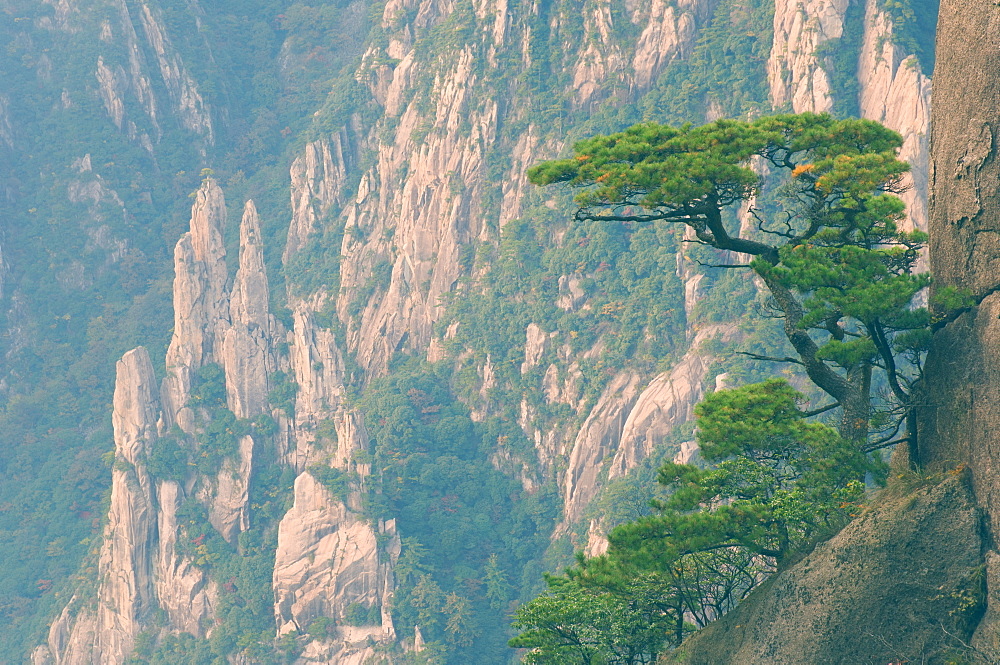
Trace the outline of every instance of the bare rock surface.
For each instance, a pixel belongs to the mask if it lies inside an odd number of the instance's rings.
[[[830,111],[832,107],[830,75],[816,50],[823,42],[842,37],[848,0],[776,0],[775,4],[773,45],[767,67],[772,104],[778,109],[789,105],[794,113]]]
[[[924,74],[915,55],[904,52],[894,38],[892,18],[878,6],[877,0],[868,0],[866,4],[862,49],[858,64],[858,78],[860,85],[859,103],[862,117],[875,120],[900,133],[903,137],[903,144],[898,157],[911,165],[908,184],[911,188],[902,195],[912,228],[927,230],[931,83],[929,77]]]
[[[875,504],[832,539],[817,546],[811,554],[766,582],[737,608],[696,634],[676,651],[661,658],[661,662],[691,665],[850,665],[932,661],[967,638],[978,619],[976,607],[961,609],[963,602],[982,603],[982,542],[977,508],[966,474],[955,472],[907,490],[893,487],[881,494]]]
[[[151,362],[145,349],[141,347],[129,352],[118,362],[113,417],[116,462],[113,470],[110,508],[98,565],[100,580],[96,598],[74,599],[50,629],[48,648],[56,663],[71,665],[87,665],[97,662],[118,665],[126,661],[144,621],[148,619],[155,608],[152,562],[156,533],[156,502],[151,480],[142,463],[156,432],[156,385]],[[80,612],[73,618],[70,612],[75,604]]]
[[[381,623],[370,626],[348,626],[345,621],[345,610],[351,603],[388,608],[392,589],[391,566],[399,552],[399,542],[392,524],[383,529],[389,546],[380,554],[376,531],[367,523],[351,513],[343,503],[306,471],[295,480],[295,504],[280,523],[274,573],[275,609],[279,634],[306,629],[318,617],[332,617],[338,624],[339,648],[368,643],[369,639],[384,641],[396,636],[386,613]],[[356,661],[338,659],[327,662],[347,663]],[[332,645],[316,645],[329,651]]]
[[[204,636],[214,614],[214,608],[217,591],[202,568],[195,566],[191,560],[177,551],[177,539],[183,536],[178,527],[177,512],[184,497],[183,490],[175,481],[161,481],[157,486],[159,509],[157,517],[159,538],[155,561],[155,579],[158,604],[168,615],[170,625],[176,630],[200,637]]]
[[[222,191],[214,180],[209,177],[197,191],[192,211],[190,230],[177,243],[174,254],[175,274],[173,290],[174,316],[174,331],[167,353],[167,376],[164,380],[162,392],[166,417],[169,425],[179,421],[184,431],[190,431],[193,426],[191,414],[181,415],[189,399],[193,373],[213,358],[215,330],[220,320],[229,318],[229,303],[226,291],[227,273],[223,235],[226,222],[226,208]]]

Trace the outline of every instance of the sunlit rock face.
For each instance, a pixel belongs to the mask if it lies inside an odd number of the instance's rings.
[[[335,618],[339,627],[336,639],[326,640],[322,647],[337,653],[341,659],[356,653],[372,654],[371,641],[384,642],[395,639],[395,632],[388,610],[392,597],[393,584],[391,568],[399,554],[399,540],[393,523],[383,523],[377,532],[370,524],[352,515],[343,502],[333,496],[307,472],[296,479],[294,505],[281,522],[274,571],[275,611],[279,634],[306,630],[314,620],[323,617]],[[384,608],[380,621],[368,626],[350,626],[345,620],[346,607],[355,603],[368,607]],[[384,534],[384,550],[379,548],[378,534]]]
[[[49,630],[48,657],[59,663],[82,665],[99,662],[118,664],[126,662],[138,633],[156,608],[153,573],[157,531],[155,490],[143,462],[156,435],[157,391],[152,365],[145,349],[141,347],[126,354],[118,364],[113,416],[115,436],[115,466],[112,479],[111,502],[99,564],[100,581],[96,598],[75,598]]]
[[[279,522],[272,582],[275,638],[306,631],[319,618],[335,625],[324,637],[301,637],[301,662],[361,665],[389,645],[407,643],[420,628],[392,625],[393,568],[402,549],[394,520],[371,521],[361,510],[360,493],[372,479],[366,418],[347,390],[375,382],[403,353],[460,365],[472,352],[450,348],[458,323],[436,330],[457,287],[484,274],[476,252],[488,257],[509,222],[523,216],[539,195],[523,174],[529,165],[563,153],[570,122],[559,134],[533,116],[515,86],[495,87],[498,67],[531,68],[535,8],[515,6],[505,0],[475,0],[472,36],[446,53],[430,53],[421,43],[457,11],[447,0],[390,0],[376,19],[386,39],[367,45],[353,80],[373,96],[373,108],[311,134],[289,158],[287,240],[283,248],[264,247],[267,224],[252,201],[243,204],[238,233],[239,257],[225,251],[240,207],[227,209],[223,185],[208,175],[194,194],[190,225],[174,248],[174,325],[159,391],[145,353],[136,349],[122,360],[115,410],[117,456],[108,536],[101,553],[102,578],[95,604],[79,598],[54,622],[38,663],[125,662],[137,634],[166,617],[163,633],[211,636],[222,591],[184,550],[183,504],[197,500],[220,535],[236,547],[254,519],[250,496],[266,444],[295,479],[291,506]],[[585,523],[587,537],[571,545],[601,553],[607,525],[586,512],[606,484],[631,474],[685,423],[710,385],[717,347],[740,339],[737,325],[698,320],[710,278],[681,249],[677,254],[677,276],[686,325],[676,357],[656,370],[615,366],[595,396],[585,394],[586,365],[600,358],[609,340],[603,337],[578,352],[541,320],[524,326],[524,356],[513,363],[522,376],[541,373],[541,403],[572,414],[558,422],[540,415],[537,401],[519,397],[518,422],[535,449],[521,458],[497,447],[488,458],[532,493],[550,483],[561,507],[555,537],[566,536]],[[581,11],[579,28],[557,12],[550,17],[551,43],[562,49],[560,97],[574,113],[598,112],[604,103],[637,104],[671,65],[689,57],[718,3],[713,0],[655,0],[618,11],[601,1]],[[219,140],[223,130],[154,4],[116,2],[101,43],[128,45],[124,59],[105,54],[95,62],[93,87],[114,129],[153,152],[168,116],[205,147]],[[860,69],[861,111],[904,134],[904,157],[914,163],[911,219],[922,228],[929,82],[891,40],[891,25],[872,0],[867,6]],[[807,111],[829,111],[833,94],[829,64],[816,54],[820,45],[842,36],[847,0],[776,1],[768,81],[773,107]],[[236,452],[211,473],[190,472],[183,480],[152,479],[143,466],[142,448],[179,428],[194,447],[209,413],[192,401],[200,370],[216,363],[224,374],[226,406],[238,419],[273,419],[275,432],[240,436]],[[265,267],[265,248],[292,272],[314,244],[338,241],[336,279],[325,286],[273,298],[279,277]],[[478,380],[467,407],[480,423],[499,412],[493,400],[508,359],[488,355],[473,368]],[[553,276],[561,313],[580,313],[592,306],[586,273]],[[317,465],[353,474],[355,485],[341,496],[318,480]],[[349,626],[344,612],[353,604],[380,608],[380,619],[370,625]],[[59,2],[51,19],[54,30],[73,30],[74,2]],[[286,408],[277,408],[271,395],[281,374],[297,387]],[[4,97],[0,94],[0,152],[13,141]],[[692,460],[697,451],[689,436],[666,459]],[[80,177],[79,198],[110,197]],[[544,202],[565,223],[572,211],[565,200]],[[270,302],[287,304],[287,311],[270,310]]]
[[[775,7],[773,47],[767,67],[772,105],[778,108],[790,106],[793,112],[824,112],[832,109],[833,95],[829,73],[817,51],[820,45],[829,40],[840,38],[843,34],[845,16],[849,0],[808,0],[804,2],[793,0],[777,0]]]

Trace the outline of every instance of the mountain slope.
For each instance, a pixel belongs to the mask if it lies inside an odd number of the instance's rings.
[[[73,454],[90,474],[65,491],[82,524],[52,524],[20,558],[47,561],[39,552],[66,537],[56,568],[9,593],[8,629],[13,633],[68,604],[35,662],[124,662],[130,652],[154,663],[237,653],[252,662],[277,651],[325,662],[362,662],[378,644],[442,651],[448,662],[507,662],[505,614],[577,548],[600,551],[604,529],[644,511],[656,463],[679,453],[690,438],[691,409],[709,387],[764,376],[774,368],[731,359],[730,344],[766,351],[782,343],[771,326],[752,318],[757,289],[742,275],[719,275],[698,265],[710,257],[669,228],[569,224],[569,195],[532,190],[524,168],[559,153],[572,139],[643,120],[694,121],[788,106],[797,111],[856,109],[903,132],[914,168],[913,223],[924,225],[928,81],[897,35],[902,24],[871,2],[617,2],[393,1],[383,4],[68,1],[51,4],[5,2],[6,70],[18,72],[1,98],[0,148],[8,154],[5,240],[8,380],[3,411],[12,452],[54,438],[34,454],[61,469]],[[139,343],[150,351],[129,351],[118,384],[109,518],[93,525],[108,473],[93,463],[112,441],[105,414],[113,359]],[[9,490],[20,504],[30,502],[30,480],[66,474],[33,469]],[[69,405],[56,428],[48,394]],[[66,579],[81,556],[88,564],[77,583]],[[138,391],[146,395],[135,408],[122,401]],[[29,374],[48,382],[33,394]],[[136,435],[121,423],[145,423]]]

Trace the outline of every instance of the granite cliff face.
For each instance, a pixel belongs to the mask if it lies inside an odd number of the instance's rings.
[[[36,651],[34,662],[85,664],[100,662],[123,663],[133,649],[135,638],[156,607],[153,574],[157,528],[155,492],[152,481],[142,462],[156,436],[156,403],[157,391],[151,362],[145,349],[140,347],[126,354],[118,364],[114,403],[115,455],[111,501],[104,541],[100,554],[97,599],[74,597],[50,630],[48,646]]]
[[[194,500],[205,507],[209,524],[232,544],[250,525],[249,495],[256,468],[255,451],[270,445],[294,468],[313,458],[344,469],[351,464],[351,453],[365,445],[361,426],[341,409],[337,444],[308,437],[318,416],[336,416],[311,407],[336,400],[341,384],[335,382],[328,393],[322,380],[310,380],[317,337],[325,338],[300,316],[294,332],[287,333],[268,311],[269,292],[263,261],[259,218],[253,202],[248,200],[240,227],[240,267],[229,285],[222,239],[227,215],[222,190],[209,178],[196,193],[189,230],[176,244],[174,285],[175,329],[167,355],[167,375],[158,391],[146,349],[132,350],[119,362],[114,414],[116,459],[106,537],[100,552],[100,581],[95,598],[74,598],[50,631],[48,643],[34,652],[35,663],[125,663],[140,632],[188,633],[196,637],[208,636],[217,617],[220,589],[189,544],[203,541],[178,514]],[[400,550],[393,522],[381,524],[377,532],[387,540],[386,550],[376,548],[376,531],[350,508],[304,472],[297,478],[294,504],[279,527],[274,577],[275,613],[280,633],[307,628],[312,620],[325,615],[342,620],[345,607],[353,603],[388,607],[393,587],[391,565]],[[272,433],[255,429],[241,436],[216,473],[185,471],[176,479],[154,479],[146,467],[157,438],[181,438],[195,460],[211,443],[205,432],[219,416],[198,392],[205,380],[198,371],[213,365],[221,370],[224,403],[234,416],[246,422],[265,414],[277,423]],[[312,649],[341,655],[329,662],[360,662],[373,654],[371,637],[380,642],[395,636],[387,611],[384,625],[344,631]],[[269,381],[280,370],[291,370],[299,379],[297,421],[269,405]],[[336,346],[326,337],[326,353],[336,352]],[[166,624],[154,622],[160,609],[166,616]],[[278,351],[279,342],[289,345],[287,356]],[[296,441],[309,450],[299,457]]]
[[[290,478],[290,503],[274,521],[267,596],[275,641],[295,646],[296,662],[361,665],[401,646],[416,650],[430,628],[393,621],[397,564],[408,546],[395,518],[372,518],[366,504],[387,471],[372,464],[371,422],[356,398],[407,355],[449,365],[475,379],[463,398],[477,424],[508,416],[496,395],[517,394],[516,423],[529,444],[518,450],[504,446],[505,433],[484,444],[490,464],[517,479],[528,498],[551,490],[558,513],[547,527],[561,547],[600,551],[607,523],[592,508],[607,484],[627,478],[651,457],[696,454],[683,429],[720,368],[721,351],[743,335],[739,324],[702,318],[700,305],[714,280],[680,249],[668,257],[669,282],[649,298],[676,299],[685,330],[674,330],[673,351],[656,362],[600,364],[617,339],[609,325],[596,325],[584,346],[550,320],[604,309],[595,281],[604,264],[547,275],[553,317],[519,324],[517,346],[504,357],[459,344],[465,324],[447,319],[451,298],[483,299],[489,270],[513,220],[532,215],[554,228],[548,241],[562,244],[571,207],[561,193],[545,200],[525,181],[525,168],[564,149],[568,136],[616,128],[633,115],[671,66],[689,58],[720,3],[709,0],[586,5],[570,2],[520,7],[498,0],[462,4],[433,0],[389,0],[351,78],[367,101],[333,121],[317,110],[317,127],[290,161],[287,221],[262,220],[254,201],[246,201],[239,227],[239,267],[231,278],[226,256],[227,210],[222,184],[208,176],[195,193],[189,229],[174,247],[174,326],[159,390],[147,355],[138,348],[121,360],[116,397],[116,465],[106,542],[100,548],[101,581],[94,599],[76,597],[52,626],[47,644],[34,652],[35,663],[125,663],[139,635],[211,637],[222,621],[233,579],[215,579],[190,514],[200,510],[219,537],[238,553],[250,548],[259,509],[251,498],[263,474],[276,470]],[[164,105],[205,155],[221,135],[208,102],[154,3],[119,3],[100,39],[127,46],[125,59],[101,55],[95,84],[110,122],[131,141],[153,153],[166,125]],[[866,6],[862,52],[858,64],[861,111],[905,134],[904,157],[914,163],[911,220],[923,229],[929,81],[892,40],[892,24],[872,0]],[[774,39],[766,72],[774,108],[828,111],[836,94],[831,62],[816,54],[823,43],[843,37],[847,1],[775,2]],[[288,223],[287,242],[279,251],[285,271],[284,297],[277,272],[265,265],[265,229]],[[149,470],[154,451],[173,442],[186,454],[183,473],[158,477]],[[215,453],[216,425],[231,415],[237,434],[214,468],[197,461]],[[52,18],[60,29],[72,30],[74,10],[69,4]],[[332,274],[320,285],[295,272],[320,269]],[[555,84],[540,93],[531,87],[546,68]],[[471,594],[482,581],[462,568]],[[459,44],[439,41],[452,32],[464,36]],[[0,96],[0,151],[4,142],[3,104]],[[271,311],[271,302],[287,303],[287,311]],[[447,514],[449,495],[437,496]]]
[[[829,65],[818,53],[819,47],[825,42],[843,37],[844,20],[849,0],[811,0],[805,3],[792,0],[778,0],[775,4],[774,37],[771,54],[767,67],[771,101],[776,108],[790,106],[793,112],[827,112],[832,109],[833,95]]]
[[[444,311],[439,302],[469,270],[460,261],[461,249],[477,242],[495,241],[499,228],[522,212],[526,167],[559,148],[525,113],[507,100],[480,93],[502,84],[503,77],[491,72],[500,54],[529,66],[532,56],[529,46],[534,19],[530,12],[513,11],[504,3],[485,2],[475,8],[474,36],[463,48],[427,59],[417,47],[434,25],[462,11],[433,0],[422,0],[411,7],[408,19],[400,2],[387,3],[381,25],[389,36],[386,46],[372,45],[364,57],[367,64],[391,58],[398,62],[392,67],[372,64],[366,69],[370,91],[384,110],[377,141],[367,140],[377,155],[374,165],[363,173],[357,192],[340,193],[346,142],[342,133],[305,151],[296,163],[302,165],[293,199],[302,201],[320,171],[319,208],[327,209],[337,200],[352,198],[343,214],[345,229],[338,314],[349,323],[348,345],[362,365],[374,374],[382,373],[394,352],[428,349],[434,324]],[[711,2],[693,0],[673,6],[656,2],[647,11],[637,8],[628,18],[629,28],[642,27],[641,37],[626,50],[614,37],[609,5],[601,3],[583,15],[584,47],[555,16],[550,27],[573,76],[565,91],[579,107],[603,101],[616,85],[639,95],[668,63],[691,52],[697,27],[709,16]],[[388,275],[358,316],[348,316],[349,305],[375,270]],[[297,207],[291,247],[299,247],[317,215],[309,207]],[[510,169],[497,174],[488,157],[511,153]],[[499,177],[504,189],[498,210],[485,206]],[[325,161],[327,153],[338,158]]]
[[[892,498],[786,572],[771,580],[760,594],[690,642],[679,662],[815,662],[818,646],[838,655],[828,662],[852,662],[964,656],[974,662],[993,662],[1000,651],[995,594],[998,582],[994,535],[998,526],[995,442],[998,369],[991,351],[998,342],[996,203],[995,123],[986,111],[999,105],[996,71],[1000,48],[994,34],[1000,15],[995,8],[945,1],[940,8],[929,157],[929,260],[937,288],[957,287],[969,290],[976,304],[945,316],[936,328],[924,370],[919,417],[918,461],[928,473],[949,469],[951,478],[930,492],[921,488],[906,497],[906,522],[932,515],[939,527],[956,533],[908,548],[891,561],[879,562],[869,573],[835,582],[836,575],[844,575],[848,550],[869,547],[873,536],[858,531],[872,525],[879,510],[892,510]],[[908,59],[895,56],[878,37],[887,26],[886,18],[875,11],[864,36],[866,70],[878,77],[862,78],[861,108],[873,117],[897,124],[909,115],[909,128],[926,126],[925,106],[909,104],[893,115],[882,105],[902,90],[921,90],[927,85]],[[838,598],[827,595],[830,588],[845,590],[863,577],[867,588],[888,570],[899,580],[899,570],[914,569],[901,577],[914,583],[908,588],[897,588],[890,579],[876,585],[880,594],[865,611],[866,594],[862,589],[846,595],[852,623],[885,622],[901,605],[908,608],[906,626],[876,628],[869,633],[881,637],[878,644],[855,640],[850,644],[822,646],[815,630],[802,631],[802,624],[823,625],[822,635],[836,635]],[[930,511],[912,508],[965,477],[959,503],[951,498]],[[940,608],[925,606],[929,595],[935,602],[947,597],[969,597],[967,615],[955,609],[942,616]],[[932,570],[953,576],[952,581],[921,585],[921,573]],[[946,629],[923,635],[921,612]],[[925,140],[897,125],[911,147]],[[827,569],[822,560],[844,547],[833,569]],[[896,543],[900,529],[876,527],[880,539],[891,532]],[[890,633],[907,635],[905,643],[885,638]],[[947,549],[953,542],[966,542],[959,552]],[[915,191],[921,187],[919,170],[914,172]],[[746,626],[769,626],[755,635]],[[936,593],[957,583],[951,594]],[[814,603],[818,593],[826,600],[821,606]],[[779,602],[789,597],[793,610]],[[930,552],[936,564],[923,559]]]
[[[966,7],[960,3],[949,1],[941,3],[932,131],[930,228],[931,234],[930,264],[936,278],[936,288],[951,286],[968,289],[979,304],[937,329],[926,367],[924,406],[921,410],[920,462],[931,467],[965,464],[970,469],[978,503],[987,515],[989,534],[997,534],[1000,521],[997,506],[1000,488],[997,483],[996,427],[1000,414],[997,409],[1000,373],[993,350],[1000,339],[1000,296],[996,293],[1000,287],[997,184],[1000,177],[996,156],[997,123],[990,111],[1000,105],[1000,82],[996,75],[996,63],[1000,61],[1000,44],[994,30],[1000,20],[997,6]],[[996,577],[988,577],[990,606],[974,642],[991,654],[997,654]]]
[[[915,228],[926,230],[927,224],[930,112],[930,79],[922,70],[915,54],[906,52],[895,39],[892,19],[876,0],[863,2],[863,28],[857,62],[858,108],[861,117],[877,121],[902,134],[904,141],[899,157],[911,165],[910,188],[903,196],[910,221]],[[831,41],[843,49],[849,46],[842,43],[849,2],[837,0],[821,0],[807,3],[778,1],[775,7],[774,40],[768,67],[771,101],[775,108],[789,107],[794,112],[831,112],[836,94],[831,82],[834,74],[832,57],[822,57],[822,46]]]

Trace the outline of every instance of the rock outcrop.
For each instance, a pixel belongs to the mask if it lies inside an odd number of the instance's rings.
[[[222,192],[214,180],[208,179],[197,192],[192,212],[191,229],[182,236],[175,247],[173,300],[175,325],[166,360],[168,375],[163,384],[162,392],[168,426],[176,422],[188,433],[193,429],[193,415],[187,407],[194,373],[207,362],[211,362],[215,328],[223,315],[228,316],[225,288],[228,276],[225,260],[225,249],[222,236],[226,221],[226,208]]]
[[[198,138],[204,147],[214,144],[214,127],[210,109],[177,49],[172,44],[159,9],[154,3],[142,3],[133,12],[124,0],[108,0],[102,8],[110,18],[103,22],[100,33],[101,53],[97,58],[95,72],[99,92],[108,116],[128,138],[152,154],[165,134],[161,126],[165,115],[171,115],[191,135]],[[47,24],[56,29],[74,33],[80,30],[78,11],[57,13],[57,20]],[[147,51],[155,58],[155,69],[148,66]],[[167,94],[158,93],[154,80]],[[145,39],[139,39],[140,30]]]
[[[322,229],[321,224],[332,211],[343,205],[350,194],[346,189],[346,180],[357,159],[350,133],[345,129],[329,138],[308,143],[301,154],[293,162],[291,168],[291,196],[292,218],[282,259],[286,262],[296,253],[303,248],[313,234],[319,233]]]
[[[777,108],[790,107],[794,113],[831,111],[833,100],[829,66],[818,53],[819,46],[828,40],[840,38],[843,34],[845,16],[850,0],[777,0],[775,4],[773,44],[767,68],[772,104]]]
[[[876,0],[867,0],[862,48],[858,62],[859,104],[862,117],[875,120],[900,133],[904,141],[898,157],[911,165],[909,188],[902,196],[912,228],[927,230],[927,212],[929,165],[930,107],[931,91],[930,80],[923,72],[915,54],[905,53],[894,39],[892,19],[879,5]]]
[[[709,325],[698,330],[691,342],[689,350],[671,371],[659,374],[649,382],[630,411],[622,429],[619,445],[608,470],[608,480],[624,476],[632,470],[672,433],[675,428],[694,419],[694,406],[704,397],[704,386],[709,370],[718,357],[703,350],[703,344],[708,341],[732,342],[738,333],[734,325]]]
[[[118,665],[126,661],[133,647],[135,638],[156,608],[153,574],[153,563],[157,536],[156,500],[153,482],[143,464],[157,430],[157,390],[152,365],[145,349],[140,347],[124,355],[118,364],[113,417],[115,437],[115,458],[109,514],[99,561],[99,584],[95,598],[74,598],[49,631],[48,658],[60,665],[89,665],[97,662]]]
[[[654,0],[649,6],[647,22],[639,38],[631,64],[634,71],[635,85],[638,90],[646,90],[660,73],[672,60],[687,58],[696,40],[696,29],[708,19],[714,3],[707,0],[682,0],[676,3],[671,3],[664,0]],[[640,23],[642,10],[638,5],[632,18],[634,23]]]
[[[351,513],[342,500],[334,496],[308,473],[303,473],[295,481],[295,504],[281,522],[274,570],[275,608],[279,635],[308,629],[314,620],[324,617],[335,619],[337,636],[313,647],[330,652],[328,662],[347,663],[346,656],[362,659],[374,653],[371,642],[387,642],[396,637],[389,611],[393,588],[392,567],[399,554],[400,544],[393,522],[383,523],[380,532]],[[366,612],[375,607],[377,619],[365,625],[350,625],[347,609],[354,604],[362,606]]]
[[[119,366],[114,419],[118,452],[107,541],[101,553],[101,582],[93,608],[76,599],[52,627],[48,644],[36,653],[38,663],[122,663],[127,659],[137,633],[150,628],[157,609],[167,616],[165,631],[207,637],[215,620],[220,588],[179,544],[191,538],[177,514],[185,502],[196,499],[205,506],[210,524],[231,544],[250,526],[249,499],[259,447],[271,444],[280,460],[297,471],[293,506],[279,525],[274,580],[278,634],[306,628],[322,616],[336,621],[337,631],[304,644],[305,657],[343,665],[361,662],[375,653],[371,644],[392,641],[395,636],[389,609],[394,588],[392,568],[401,546],[392,520],[375,527],[359,517],[360,494],[336,498],[305,469],[317,463],[355,474],[361,484],[371,471],[354,453],[367,449],[368,439],[359,416],[344,405],[344,360],[332,332],[315,321],[326,297],[292,302],[294,329],[288,334],[269,311],[270,290],[265,268],[259,216],[252,200],[247,202],[241,222],[239,268],[229,285],[225,246],[226,204],[219,185],[209,177],[195,194],[190,227],[175,249],[174,332],[166,357],[168,374],[157,392],[148,355],[141,348],[126,354]],[[180,438],[197,453],[218,406],[194,398],[200,385],[199,370],[217,364],[224,380],[224,405],[243,423],[269,416],[277,431],[241,435],[234,455],[225,457],[216,474],[182,472],[183,479],[152,479],[144,465],[156,435]],[[297,390],[291,402],[294,418],[271,404],[272,377],[282,371]],[[378,608],[379,620],[368,626],[350,626],[344,617],[352,605]]]
[[[863,663],[933,662],[947,653],[959,654],[981,615],[984,599],[982,541],[978,510],[965,473],[950,473],[944,478],[908,489],[901,485],[884,491],[875,505],[795,565],[771,578],[734,610],[702,630],[659,662],[692,665],[851,665]]]
[[[1000,368],[995,351],[1000,340],[1000,165],[996,157],[999,126],[994,110],[1000,107],[1000,39],[996,30],[1000,22],[1000,13],[995,6],[969,6],[954,0],[944,0],[940,8],[932,119],[930,234],[930,261],[936,288],[953,287],[968,289],[979,303],[937,329],[926,363],[920,416],[919,462],[930,467],[968,465],[978,503],[986,513],[990,534],[1000,533],[1000,483],[998,479],[1000,440]],[[996,612],[997,578],[988,576],[990,606],[979,632],[996,642],[999,623]],[[1000,651],[996,643],[989,646],[994,654]]]

